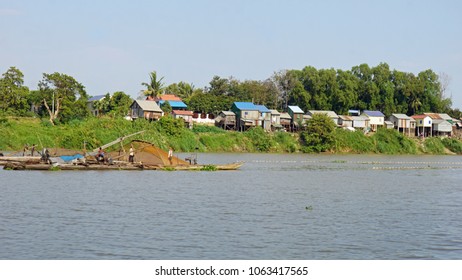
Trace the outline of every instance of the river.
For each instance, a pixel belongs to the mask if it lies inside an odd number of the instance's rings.
[[[0,259],[258,259],[462,259],[462,156],[381,156],[359,155],[245,154],[199,154],[199,163],[246,162],[239,171],[194,172],[180,171],[0,171]]]

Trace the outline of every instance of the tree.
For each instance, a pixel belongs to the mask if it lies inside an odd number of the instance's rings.
[[[27,101],[29,90],[27,87],[23,85],[24,81],[23,79],[24,77],[23,73],[18,69],[14,67],[10,67],[2,76],[0,80],[0,111],[6,112],[10,112],[12,114],[23,114],[27,112],[29,108],[29,105]]]
[[[89,115],[89,111],[85,104],[88,97],[82,84],[76,81],[73,77],[56,72],[52,74],[43,73],[43,78],[38,85],[43,104],[45,107],[49,115],[49,119],[52,125],[54,125],[57,119],[64,122],[74,118],[82,118]]]
[[[275,72],[271,78],[271,79],[275,85],[278,92],[278,100],[277,109],[287,110],[289,101],[289,97],[290,91],[294,88],[297,78],[294,70],[288,71],[290,70],[282,70],[284,71]]]
[[[123,92],[122,91],[118,91],[118,92],[113,93],[111,100],[111,113],[112,113],[117,116],[125,116],[128,114],[130,106],[131,105],[133,101],[131,97]]]
[[[305,131],[301,132],[301,139],[304,146],[303,149],[304,152],[322,152],[327,151],[333,147],[335,143],[334,132],[336,126],[332,119],[325,114],[314,114],[307,124],[307,127]]]
[[[150,74],[150,82],[148,83],[144,83],[140,84],[146,87],[146,89],[142,91],[145,96],[155,97],[159,96],[162,92],[164,88],[164,85],[162,81],[164,77],[159,78],[158,80],[156,71],[152,71]]]
[[[195,89],[194,85],[184,82],[180,82],[178,83],[174,83],[166,87],[164,91],[169,94],[173,94],[185,100],[191,97],[195,90]]]
[[[170,101],[165,101],[161,106],[162,111],[166,113],[170,113],[172,112],[172,108],[169,102]]]
[[[338,90],[334,94],[332,100],[332,109],[339,114],[346,114],[349,109],[353,109],[357,103],[358,97],[357,93],[358,87],[358,79],[350,72],[352,71],[347,71],[337,70],[337,76]]]

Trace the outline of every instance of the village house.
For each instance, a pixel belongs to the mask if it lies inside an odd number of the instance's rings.
[[[261,121],[261,125],[265,131],[271,131],[271,110],[269,110],[266,106],[262,105],[255,105],[259,111],[260,113]]]
[[[171,94],[164,94],[157,97],[151,98],[153,97],[148,96],[147,100],[153,100],[161,107],[167,102],[169,103],[173,111],[174,110],[185,110],[187,109],[187,105],[183,102],[181,98],[175,95]]]
[[[152,101],[142,100],[134,100],[130,107],[130,116],[132,119],[143,118],[150,120],[158,120],[163,114],[163,112],[156,102]]]
[[[360,130],[366,131],[370,126],[369,124],[370,120],[367,116],[361,115],[359,116],[349,116],[352,118],[353,122],[353,128]]]
[[[269,111],[271,111],[271,130],[273,131],[280,130],[284,127],[281,124],[281,118],[280,120],[281,113],[278,111],[274,109],[273,109]]]
[[[389,117],[389,121],[393,123],[393,127],[399,132],[407,135],[408,136],[415,135],[416,121],[412,118],[408,116],[405,114],[393,114]]]
[[[288,106],[288,113],[291,117],[291,129],[289,130],[294,131],[298,130],[301,128],[299,126],[303,124],[304,120],[303,117],[304,113],[302,109],[297,106]]]
[[[95,102],[97,102],[102,100],[107,96],[105,95],[99,95],[91,97],[87,100],[87,106],[93,116],[97,116],[99,115],[99,111],[95,106]]]
[[[260,113],[257,107],[251,102],[234,102],[230,110],[235,113],[236,117],[236,121],[237,127],[239,131],[244,131],[250,128],[250,127],[254,127],[260,125],[261,118]]]
[[[183,119],[185,123],[185,126],[191,129],[192,129],[193,125],[193,121],[192,120],[193,116],[193,112],[192,111],[182,110],[172,110],[172,114],[173,118],[178,119]]]
[[[374,111],[364,110],[362,114],[360,115],[367,116],[369,119],[369,126],[372,132],[373,131],[377,131],[378,128],[382,126],[384,126],[384,119],[385,117],[383,113],[379,111]]]
[[[449,115],[441,113],[424,113],[424,114],[432,119],[432,124],[431,135],[446,136],[451,136],[452,134],[453,125],[453,121],[451,117]]]
[[[432,136],[432,118],[424,114],[419,114],[421,115],[415,115],[411,116],[416,122],[416,136],[424,136],[422,137]]]
[[[451,123],[441,118],[440,119],[436,119],[432,120],[432,135],[437,136],[451,136],[452,134],[452,129],[453,127]]]
[[[291,131],[291,127],[292,119],[288,112],[282,112],[284,113],[280,113],[280,122],[281,126],[286,130],[284,131]]]
[[[215,125],[226,130],[235,130],[236,128],[236,115],[234,112],[230,111],[222,111],[215,119]]]
[[[344,128],[350,127],[353,128],[353,120],[352,116],[342,115],[337,116],[339,117],[338,121],[338,125]]]

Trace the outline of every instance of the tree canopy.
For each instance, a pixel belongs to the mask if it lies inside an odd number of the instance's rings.
[[[451,99],[444,95],[450,79],[445,75],[439,76],[429,68],[417,74],[392,69],[385,62],[372,67],[367,64],[361,64],[348,70],[334,69],[317,69],[312,66],[307,66],[300,70],[295,69],[276,72],[269,78],[262,81],[250,80],[240,81],[232,77],[226,78],[214,76],[205,88],[196,88],[191,84],[184,82],[175,83],[165,86],[163,82],[163,76],[159,78],[155,70],[149,74],[150,81],[141,84],[147,88],[141,91],[143,99],[147,96],[155,97],[165,92],[181,97],[192,111],[216,114],[224,110],[229,110],[234,101],[251,101],[257,104],[264,105],[268,108],[286,111],[288,105],[297,105],[303,110],[332,110],[340,114],[346,114],[349,109],[370,110],[379,110],[388,116],[395,112],[410,115],[426,112],[447,113],[454,117],[461,117],[462,113],[457,108],[453,109]],[[87,94],[83,85],[70,76],[61,73],[43,74],[43,78],[38,85],[38,90],[29,91],[24,85],[24,76],[20,70],[11,66],[0,78],[0,112],[12,115],[27,115],[31,108],[39,106],[38,115],[47,114],[51,123],[67,121],[73,118],[83,118],[89,114],[86,106]],[[121,115],[126,114],[132,98],[122,92],[116,92],[113,96],[96,103],[100,112]]]
[[[43,73],[43,79],[38,83],[39,90],[39,94],[45,108],[49,115],[49,119],[52,124],[55,124],[56,120],[64,122],[77,118],[83,118],[89,116],[89,111],[86,102],[88,98],[84,86],[72,77],[68,75],[56,72],[52,74]]]

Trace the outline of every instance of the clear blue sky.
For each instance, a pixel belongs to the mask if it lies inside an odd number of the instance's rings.
[[[416,73],[428,69],[450,76],[448,96],[452,96],[453,107],[462,108],[462,1],[439,0],[435,1],[394,0],[388,1],[298,1],[294,0],[268,1],[247,0],[237,1],[204,0],[178,1],[173,0],[159,1],[146,0],[116,1],[44,1],[0,0],[0,72],[4,73],[10,66],[16,66],[24,73],[26,85],[35,90],[43,73],[61,72],[72,76],[86,87],[88,94],[93,96],[121,90],[135,98],[142,88],[141,83],[149,81],[149,72],[155,70],[167,84],[182,81],[193,83],[197,87],[205,87],[215,75],[226,78],[232,76],[240,80],[263,80],[282,69],[301,69],[308,64],[318,68],[333,68],[347,70],[364,62],[374,67],[381,62],[387,62],[392,69]]]

